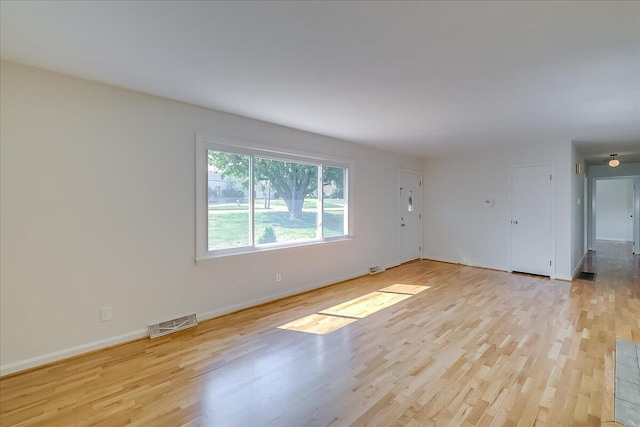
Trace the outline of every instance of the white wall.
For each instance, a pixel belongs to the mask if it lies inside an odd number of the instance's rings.
[[[551,164],[554,171],[555,205],[555,277],[568,280],[572,278],[571,253],[571,175],[573,170],[571,163],[571,142],[565,142],[511,147],[430,158],[424,162],[424,217],[423,258],[427,258],[509,271],[511,267],[510,189],[510,172],[512,165],[543,163]],[[485,199],[494,199],[494,208],[484,208],[481,202]]]
[[[595,198],[595,191],[596,181],[603,179],[618,177],[625,177],[634,178],[636,183],[635,187],[634,226],[635,254],[640,253],[640,161],[633,163],[621,163],[617,168],[612,168],[607,165],[593,165],[588,167],[589,196],[588,215],[588,242],[589,250],[595,250]]]
[[[585,206],[584,194],[586,166],[584,160],[572,142],[571,153],[571,163],[574,167],[571,176],[571,256],[572,278],[576,275],[585,255],[585,224],[586,220],[584,212]]]
[[[1,144],[1,202],[0,363],[3,374],[144,335],[147,324],[194,312],[204,318],[365,273],[371,265],[393,265],[398,262],[397,187],[399,169],[421,170],[423,161],[338,140],[11,63],[2,63],[0,72]],[[356,214],[353,240],[221,258],[211,264],[195,266],[195,132],[347,158],[354,162],[352,207]],[[114,320],[100,323],[99,307],[112,305]],[[283,283],[274,285],[274,273],[282,272]]]
[[[630,178],[617,178],[615,179],[604,179],[596,181],[596,239],[630,242],[633,242],[633,223],[634,179]]]

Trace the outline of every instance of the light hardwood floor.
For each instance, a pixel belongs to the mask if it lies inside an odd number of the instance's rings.
[[[598,425],[612,421],[612,360],[616,337],[640,343],[640,258],[629,253],[629,245],[599,242],[598,251],[590,256],[585,269],[598,272],[596,282],[576,281],[568,283],[430,261],[416,261],[375,276],[367,276],[202,323],[198,327],[152,341],[142,340],[75,358],[32,371],[0,379],[0,425],[97,425],[308,426],[383,425],[387,426]],[[324,336],[276,328],[282,325],[393,284],[422,285],[430,288]]]

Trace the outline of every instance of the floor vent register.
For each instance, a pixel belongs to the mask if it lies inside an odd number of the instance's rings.
[[[155,324],[149,325],[149,335],[151,339],[163,336],[168,334],[186,329],[197,326],[198,322],[197,323],[196,313],[166,321]]]

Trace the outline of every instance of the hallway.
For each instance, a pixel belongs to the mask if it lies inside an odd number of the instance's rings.
[[[617,283],[624,284],[636,284],[637,286],[631,286],[628,291],[633,292],[635,288],[636,296],[640,286],[640,255],[634,255],[632,252],[632,243],[628,242],[621,242],[596,240],[596,250],[588,253],[581,270],[595,273],[604,280],[605,278],[610,286]],[[598,282],[598,276],[595,281]]]

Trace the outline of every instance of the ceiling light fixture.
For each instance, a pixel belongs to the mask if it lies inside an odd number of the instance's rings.
[[[608,163],[610,167],[617,167],[620,163],[621,162],[617,159],[616,158],[617,154],[610,154],[611,159],[610,159]]]

